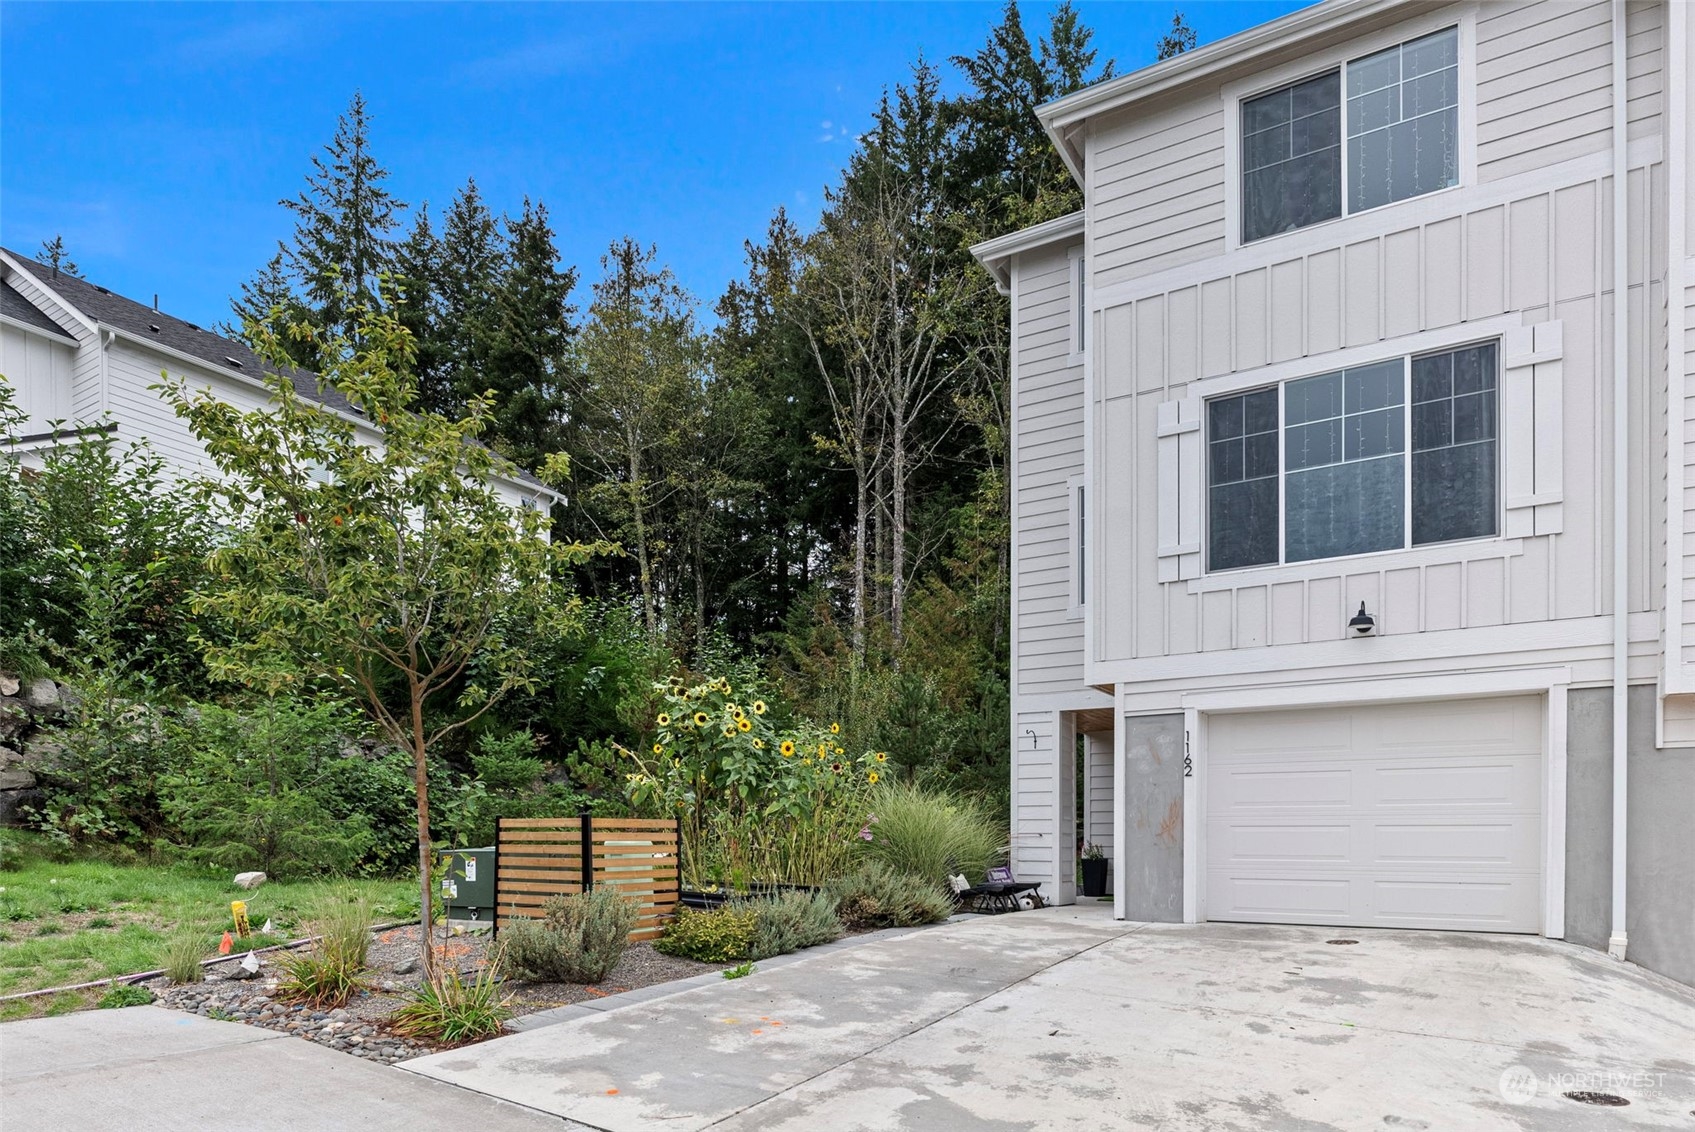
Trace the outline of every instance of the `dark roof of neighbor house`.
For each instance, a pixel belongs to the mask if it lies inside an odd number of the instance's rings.
[[[259,380],[269,371],[287,376],[297,394],[345,413],[358,415],[358,410],[338,391],[323,385],[316,373],[296,367],[279,367],[267,362],[246,345],[137,302],[78,277],[53,270],[10,249],[0,249],[27,266],[31,275],[45,288],[94,321],[191,356],[219,370]],[[547,487],[526,469],[518,469],[515,477],[528,486]],[[47,317],[15,291],[15,300],[43,319]],[[6,299],[6,312],[13,315],[11,299]],[[61,334],[66,333],[48,320]]]
[[[56,322],[8,284],[0,280],[0,313],[71,341],[75,340],[73,334]]]

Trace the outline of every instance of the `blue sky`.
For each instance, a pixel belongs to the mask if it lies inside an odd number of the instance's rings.
[[[160,296],[163,309],[206,326],[227,316],[227,297],[266,260],[292,226],[277,201],[300,191],[311,154],[328,140],[353,90],[361,89],[372,107],[374,146],[400,199],[439,211],[472,174],[494,207],[516,212],[525,193],[549,204],[563,258],[592,280],[607,243],[627,233],[652,243],[705,308],[742,269],[742,242],[760,234],[779,203],[809,224],[885,86],[901,80],[920,53],[938,62],[977,50],[1000,15],[1000,3],[582,4],[45,4],[0,2],[0,241],[28,254],[59,232],[86,277],[134,298]],[[1174,4],[1079,1],[1078,8],[1101,50],[1126,70],[1148,63]],[[1182,5],[1204,43],[1302,6],[1289,0],[1191,3]],[[1046,25],[1052,4],[1024,5],[1031,36]]]

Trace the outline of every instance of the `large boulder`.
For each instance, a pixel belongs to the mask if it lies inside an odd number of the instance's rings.
[[[46,800],[39,789],[19,789],[17,790],[0,790],[0,826],[22,826],[28,824],[28,815],[23,811],[41,807]]]
[[[16,739],[31,727],[32,719],[26,704],[20,699],[0,697],[0,743],[9,743]]]
[[[43,677],[30,681],[24,692],[25,703],[31,708],[39,712],[58,708],[61,704],[60,690],[52,679]]]
[[[33,773],[19,767],[0,769],[0,791],[32,790],[38,785]]]
[[[236,874],[232,880],[235,885],[245,890],[253,890],[267,881],[267,875],[262,871],[250,871]]]
[[[0,673],[0,696],[9,697],[18,695],[21,685],[21,680],[16,676],[5,673]]]

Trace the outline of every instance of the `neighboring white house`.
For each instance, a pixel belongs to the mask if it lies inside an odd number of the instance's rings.
[[[974,248],[1011,297],[1014,359],[1013,827],[1015,871],[1069,901],[1080,839],[1109,846],[1116,914],[1139,920],[1217,920],[1539,933],[1601,948],[1695,984],[1695,327],[1695,206],[1690,179],[1695,11],[1682,2],[1511,2],[1428,4],[1332,0],[1044,106],[1038,113],[1086,197],[1082,212]]]
[[[244,410],[265,407],[272,398],[264,377],[268,366],[246,346],[80,279],[0,248],[0,379],[11,385],[26,419],[21,435],[0,439],[0,451],[19,457],[27,467],[39,459],[38,452],[62,440],[68,430],[111,426],[120,442],[144,441],[184,477],[214,470],[200,443],[153,387],[165,372]],[[354,419],[362,438],[375,445],[379,436],[336,391],[322,388],[313,374],[294,370],[289,376],[298,392]],[[496,489],[513,506],[546,506],[559,495],[525,471],[495,478]]]

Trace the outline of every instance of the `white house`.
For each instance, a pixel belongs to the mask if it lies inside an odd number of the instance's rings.
[[[1695,246],[1690,154],[1695,137],[1695,9],[1674,0],[1409,3],[1332,0],[1043,106],[1039,116],[1085,195],[1083,211],[973,249],[1011,297],[1014,352],[1013,815],[1015,872],[1070,901],[1079,840],[1109,846],[1116,915],[1135,920],[1267,922],[1535,933],[1589,945],[1695,984]]]
[[[214,470],[200,443],[153,387],[164,372],[245,410],[265,407],[272,398],[264,377],[269,366],[246,346],[93,284],[0,248],[0,380],[10,385],[27,420],[20,436],[1,438],[3,450],[29,465],[68,430],[109,426],[121,442],[145,441],[184,477]],[[495,478],[495,486],[511,506],[548,506],[559,494],[525,471]],[[289,376],[298,392],[354,419],[362,438],[375,445],[379,435],[336,391],[322,388],[313,374],[294,370]]]

